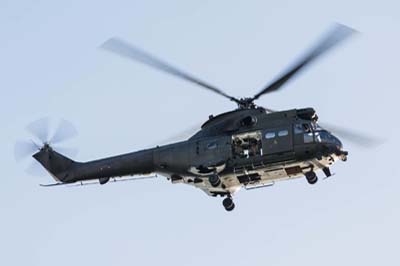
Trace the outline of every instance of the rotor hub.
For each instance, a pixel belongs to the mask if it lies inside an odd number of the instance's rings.
[[[39,150],[47,151],[51,151],[52,149],[52,147],[51,147],[49,142],[44,142],[42,148]]]
[[[255,109],[256,107],[256,105],[254,103],[254,99],[250,97],[246,97],[244,98],[240,98],[237,103],[238,103],[239,110],[240,109]]]

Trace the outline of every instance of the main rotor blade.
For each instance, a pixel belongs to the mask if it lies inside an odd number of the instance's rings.
[[[384,142],[382,139],[379,139],[374,137],[368,136],[359,132],[356,132],[353,130],[345,128],[335,125],[328,123],[330,124],[323,122],[318,122],[319,125],[323,128],[327,130],[332,132],[334,134],[343,139],[345,139],[359,146],[366,148],[376,147]],[[279,112],[277,110],[267,109],[269,108],[263,108],[269,113]]]
[[[130,44],[125,41],[118,38],[111,38],[101,45],[101,48],[119,55],[119,56],[128,58],[142,63],[149,66],[183,79],[189,81],[214,92],[222,96],[238,103],[239,103],[239,100],[227,94],[221,90],[197,78],[174,67],[169,64],[142,50]]]
[[[339,137],[343,139],[345,139],[357,145],[362,147],[367,148],[375,147],[383,143],[383,140],[372,137],[359,132],[334,125],[325,123],[317,123],[321,126]]]
[[[167,138],[157,142],[153,145],[163,145],[172,143],[180,141],[186,140],[192,136],[201,129],[201,125],[203,125],[199,123],[188,128]]]
[[[287,70],[274,81],[263,89],[252,98],[254,100],[258,99],[261,96],[268,93],[273,92],[279,89],[288,81],[294,76],[301,70],[323,54],[343,41],[349,37],[357,31],[348,27],[340,24],[336,24],[333,28],[318,44],[297,63]]]

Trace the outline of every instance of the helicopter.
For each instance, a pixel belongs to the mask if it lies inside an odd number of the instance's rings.
[[[128,59],[136,61],[192,83],[217,94],[237,104],[236,109],[215,116],[210,115],[198,131],[186,140],[120,155],[86,162],[76,162],[65,155],[53,145],[62,140],[62,136],[69,138],[76,134],[72,129],[67,132],[60,127],[52,138],[48,139],[48,134],[43,132],[43,122],[32,124],[26,128],[41,142],[25,143],[16,145],[16,152],[29,150],[33,158],[43,166],[57,182],[42,186],[79,185],[94,182],[104,185],[112,181],[121,181],[134,179],[138,176],[152,178],[154,174],[164,176],[174,184],[188,184],[200,189],[210,196],[223,198],[224,210],[231,211],[236,207],[232,197],[242,188],[249,190],[273,185],[279,181],[304,177],[310,185],[318,182],[317,172],[321,170],[326,179],[332,175],[330,168],[336,161],[347,161],[348,154],[339,138],[320,125],[316,111],[312,108],[307,108],[276,111],[256,105],[255,101],[267,94],[277,91],[302,70],[324,54],[357,32],[353,29],[341,24],[335,24],[327,34],[307,54],[252,97],[236,98],[213,86],[118,38],[111,38],[101,45],[103,49]],[[354,141],[362,141],[363,137],[339,129],[343,135]]]

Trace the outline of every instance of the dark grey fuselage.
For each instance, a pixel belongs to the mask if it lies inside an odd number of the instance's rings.
[[[98,179],[104,183],[113,177],[120,177],[130,175],[141,175],[153,173],[160,173],[175,181],[202,183],[206,182],[208,176],[217,174],[222,177],[238,178],[239,184],[246,185],[254,181],[250,175],[258,174],[257,180],[261,180],[263,174],[256,170],[258,166],[267,173],[268,166],[285,165],[287,174],[299,175],[303,172],[300,165],[292,164],[298,162],[304,162],[341,155],[341,142],[330,134],[332,141],[317,141],[316,115],[312,108],[269,113],[262,108],[240,109],[210,118],[195,135],[188,140],[154,148],[89,162],[82,163],[69,160],[51,149],[43,149],[33,156],[59,181],[65,183],[72,183],[78,181]],[[223,187],[218,189],[223,192]],[[249,177],[243,177],[243,173]]]

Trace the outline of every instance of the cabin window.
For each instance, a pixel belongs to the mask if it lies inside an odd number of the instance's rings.
[[[288,130],[282,130],[278,132],[278,136],[281,137],[288,136],[289,133]]]
[[[211,142],[207,144],[207,149],[209,149],[209,150],[217,148],[217,143],[215,142]]]
[[[276,136],[275,132],[268,132],[265,134],[265,138],[268,139],[276,138],[274,137]]]

